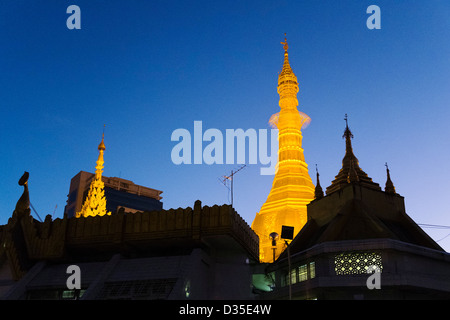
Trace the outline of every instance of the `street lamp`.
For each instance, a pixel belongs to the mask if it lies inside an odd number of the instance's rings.
[[[273,258],[273,262],[275,262],[276,252],[276,241],[279,237],[278,233],[274,232],[273,232],[268,236],[271,238],[272,242]]]

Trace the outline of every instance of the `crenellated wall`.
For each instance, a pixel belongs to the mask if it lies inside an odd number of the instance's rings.
[[[44,222],[38,222],[29,215],[23,215],[19,218],[10,219],[9,223],[2,228],[2,238],[7,238],[7,231],[20,224],[23,234],[28,259],[32,261],[41,260],[53,260],[64,259],[76,250],[78,254],[100,251],[106,247],[111,252],[121,252],[127,248],[137,248],[142,252],[161,243],[171,243],[167,248],[181,246],[185,243],[201,243],[204,237],[219,236],[228,236],[237,242],[251,257],[258,258],[259,241],[257,236],[246,222],[228,205],[201,206],[201,201],[196,201],[194,208],[190,207],[149,212],[126,213],[122,210],[116,214],[103,216],[57,219],[53,220],[48,215]],[[9,246],[13,257],[15,242]]]

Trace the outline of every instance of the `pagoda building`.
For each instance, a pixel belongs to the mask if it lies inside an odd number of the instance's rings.
[[[306,222],[306,205],[314,199],[314,185],[308,173],[308,167],[304,155],[302,145],[302,126],[309,123],[310,118],[305,114],[297,110],[298,103],[297,96],[299,89],[297,78],[290,66],[288,56],[288,46],[286,38],[282,43],[284,50],[284,63],[278,78],[278,84],[277,91],[280,96],[279,105],[281,110],[271,118],[271,124],[276,126],[279,131],[278,139],[279,143],[277,168],[273,182],[272,188],[265,202],[256,216],[252,224],[252,228],[259,237],[260,241],[260,262],[271,262],[278,257],[285,247],[284,241],[274,242],[272,238],[281,234],[282,225],[294,227],[294,235],[298,233]]]
[[[317,173],[315,199],[307,205],[307,223],[273,264],[268,265],[266,271],[274,281],[269,291],[261,295],[261,299],[317,299],[321,300],[342,299],[356,300],[375,299],[450,299],[450,254],[420,228],[406,212],[404,198],[397,192],[391,179],[389,169],[386,164],[386,182],[384,190],[360,168],[358,160],[354,154],[351,141],[353,137],[347,123],[344,134],[346,149],[341,168],[324,195]]]

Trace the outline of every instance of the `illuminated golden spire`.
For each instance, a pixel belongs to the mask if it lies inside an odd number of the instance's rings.
[[[269,235],[274,232],[281,234],[282,225],[294,227],[294,237],[306,223],[307,218],[306,205],[314,199],[315,188],[308,173],[308,166],[305,161],[302,145],[302,135],[301,130],[303,125],[310,121],[309,117],[297,109],[298,104],[297,95],[299,88],[297,79],[289,64],[287,39],[283,43],[284,55],[283,66],[278,78],[278,85],[277,90],[280,96],[279,104],[280,112],[271,118],[270,123],[277,126],[279,132],[278,137],[279,143],[277,168],[273,182],[272,188],[265,202],[256,216],[252,224],[252,228],[259,237],[260,241],[260,261],[265,262],[272,262],[274,256],[278,257],[285,247],[284,241],[279,241],[274,248]]]
[[[99,156],[97,161],[96,164],[97,164],[95,168],[96,168],[96,172],[95,174],[97,179],[101,178],[103,170],[104,161],[103,156],[104,151],[106,148],[104,142],[104,133],[103,133],[101,142],[98,147],[99,152]]]
[[[76,213],[75,217],[77,218],[81,217],[96,216],[110,215],[111,213],[106,210],[106,199],[104,191],[104,184],[102,180],[102,177],[104,161],[103,154],[105,149],[104,138],[104,133],[103,133],[101,142],[98,146],[99,154],[96,164],[96,171],[92,181],[91,182],[88,194],[82,207],[81,211]]]
[[[291,68],[289,63],[288,52],[288,45],[286,37],[285,40],[286,41],[282,42],[284,51],[284,61],[283,66],[278,78],[278,86],[277,90],[280,96],[280,108],[282,105],[282,101],[286,106],[295,107],[298,105],[297,94],[299,90],[297,78]],[[288,103],[282,100],[287,99],[292,100]]]

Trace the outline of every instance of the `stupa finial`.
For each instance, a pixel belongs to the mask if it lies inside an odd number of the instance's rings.
[[[320,184],[319,178],[319,174],[317,166],[317,163],[316,166],[316,178],[317,180],[315,188],[315,198],[316,200],[320,199],[324,197],[324,193],[322,188]]]
[[[390,177],[390,173],[389,168],[387,162],[385,164],[387,176],[387,180],[385,186],[385,192],[388,193],[396,193],[395,188],[392,181]]]

